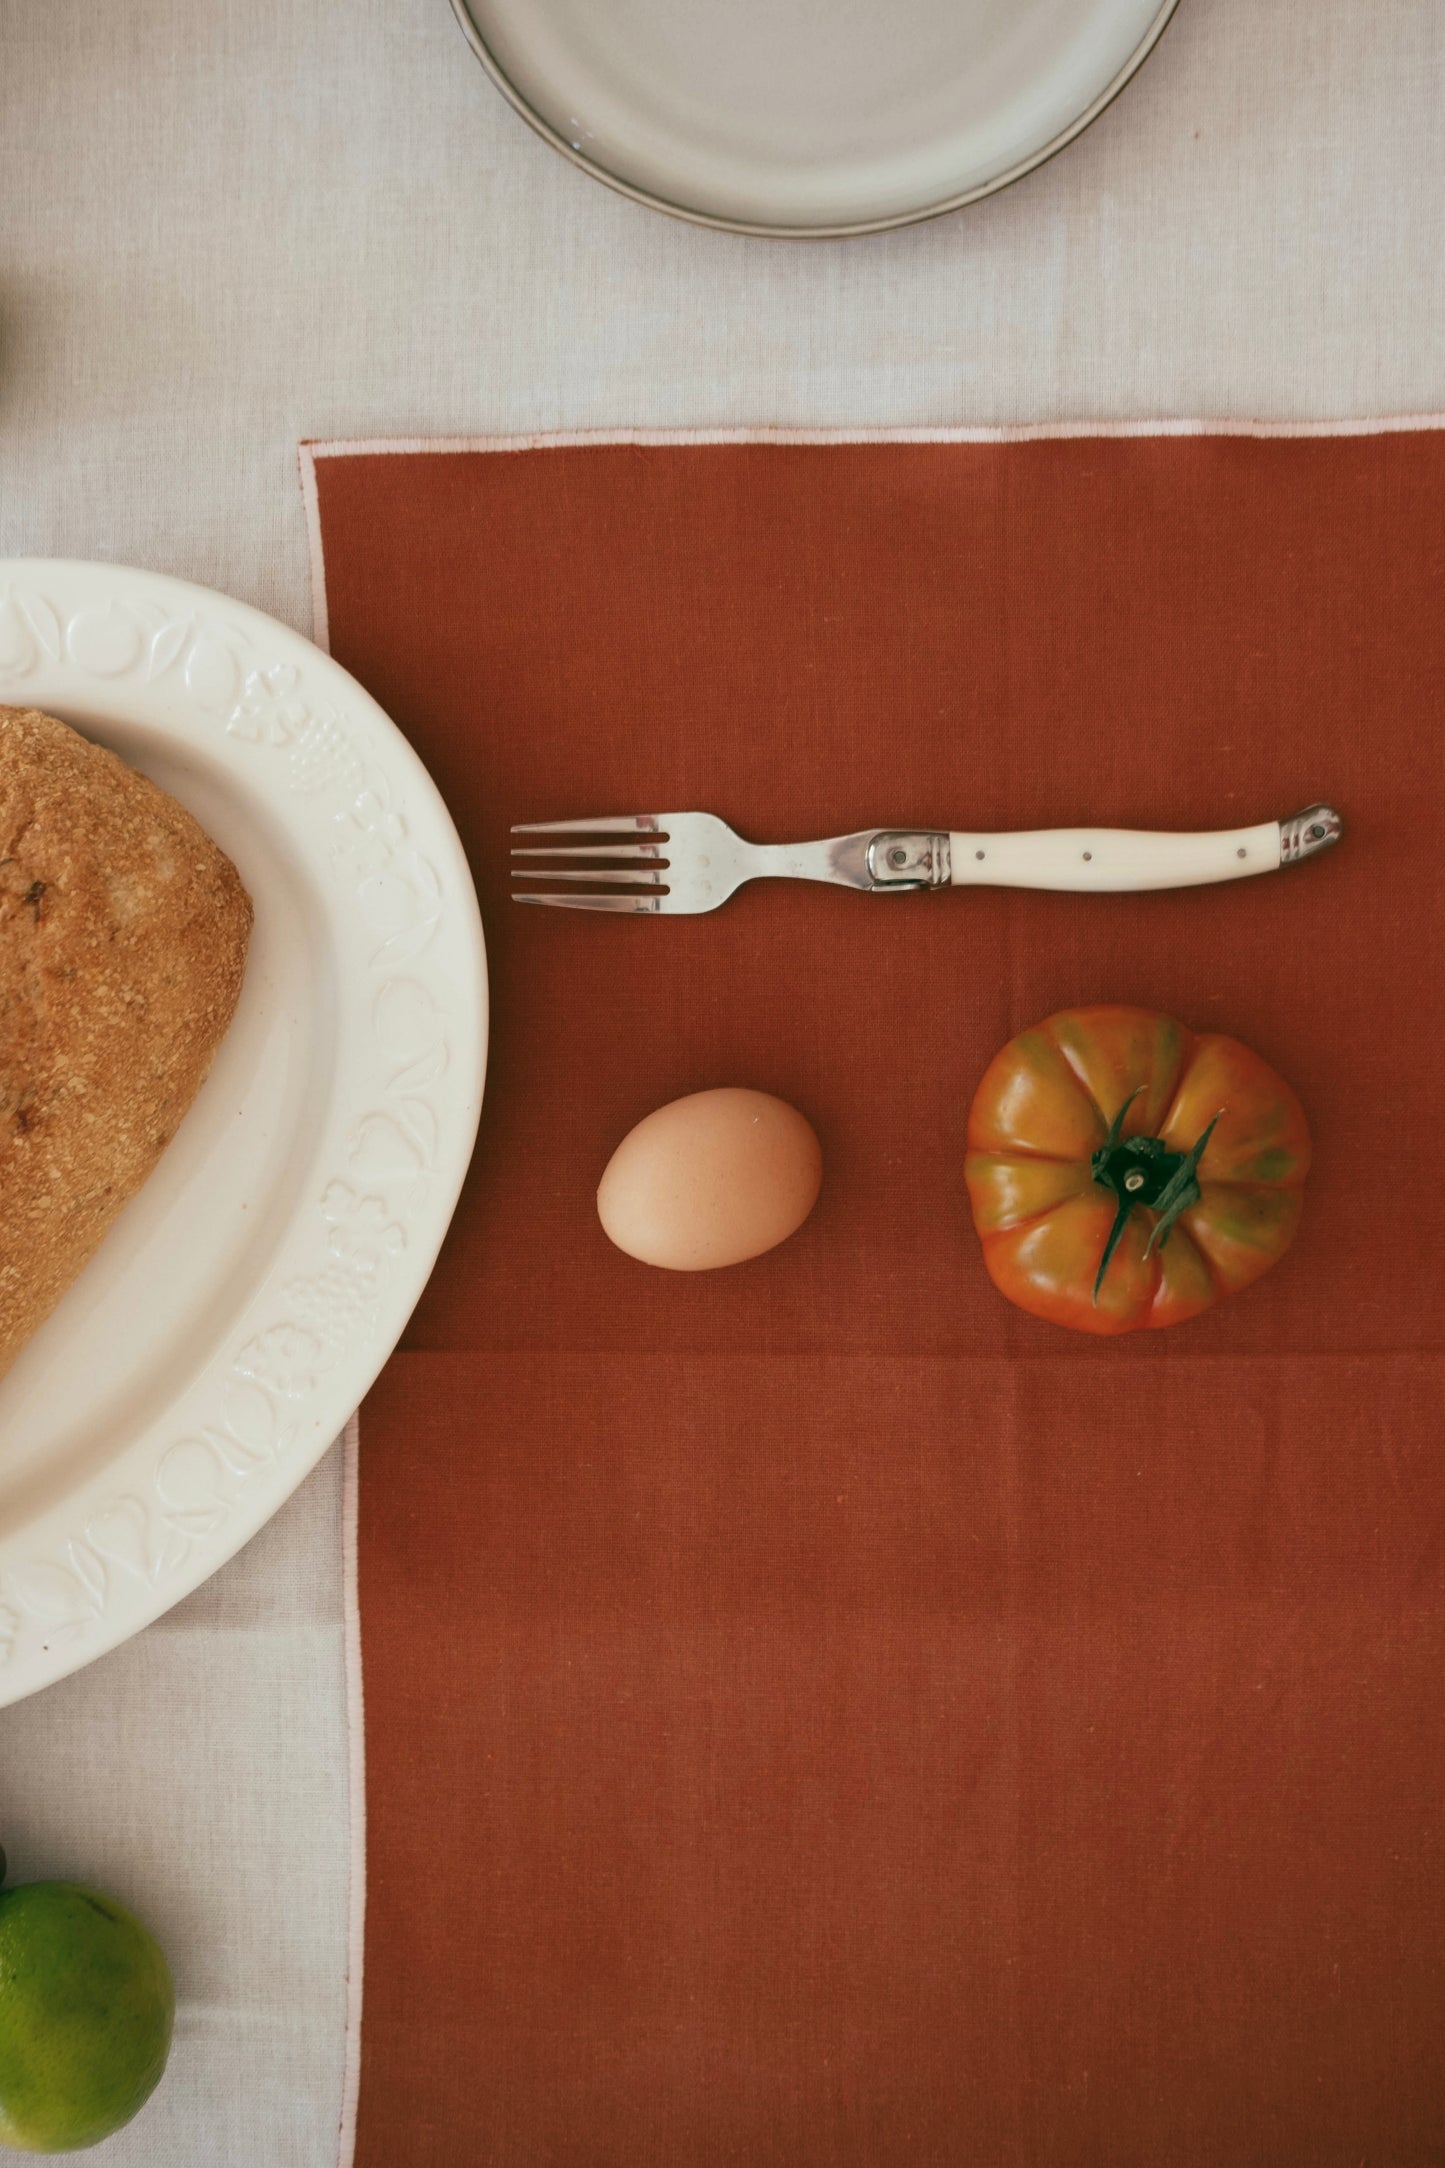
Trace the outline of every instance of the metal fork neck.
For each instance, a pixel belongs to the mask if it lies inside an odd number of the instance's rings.
[[[952,876],[950,838],[948,832],[886,830],[875,832],[868,841],[864,861],[869,878],[867,885],[874,890],[918,891],[950,885]]]
[[[867,892],[907,892],[947,886],[951,878],[950,837],[947,832],[871,828],[835,838],[791,845],[751,845],[731,837],[737,855],[736,872],[729,889],[740,881],[761,876],[821,881]]]

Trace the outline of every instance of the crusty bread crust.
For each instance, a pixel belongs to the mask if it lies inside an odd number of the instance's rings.
[[[0,1376],[77,1275],[127,1201],[145,1182],[202,1083],[237,1005],[252,921],[252,904],[232,863],[179,804],[112,754],[39,711],[0,706]]]

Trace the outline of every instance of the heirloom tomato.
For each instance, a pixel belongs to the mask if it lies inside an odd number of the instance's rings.
[[[966,1178],[987,1268],[1000,1291],[1022,1308],[1050,1321],[1098,1335],[1183,1322],[1251,1283],[1282,1255],[1295,1235],[1311,1153],[1306,1119],[1294,1092],[1268,1064],[1233,1037],[1194,1033],[1163,1014],[1129,1006],[1094,1006],[1059,1012],[1014,1039],[992,1060],[969,1112]]]

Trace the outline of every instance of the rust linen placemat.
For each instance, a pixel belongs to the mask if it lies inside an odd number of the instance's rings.
[[[868,2168],[1438,2163],[1445,2155],[1445,1715],[1445,1286],[1440,1231],[1445,437],[1427,430],[1367,435],[330,451],[314,463],[332,648],[406,728],[446,795],[473,858],[491,947],[495,1039],[480,1148],[456,1225],[415,1320],[362,1414],[360,1531],[369,1865],[359,2159],[368,2168],[467,2163]],[[1008,1308],[982,1269],[961,1179],[966,1105],[987,1058],[1016,1029],[1068,1002],[1142,1001],[1247,1039],[1297,1086],[1318,1152],[1297,1247],[1254,1291],[1175,1332],[1092,1344]],[[1345,807],[1347,842],[1319,865],[1215,890],[1096,900],[996,892],[881,900],[798,886],[751,887],[717,917],[638,922],[511,909],[506,828],[520,818],[703,806],[764,840],[874,824],[1228,826],[1287,813],[1322,795]],[[675,1093],[723,1081],[776,1089],[815,1120],[827,1154],[824,1199],[792,1244],[729,1275],[661,1276],[609,1250],[591,1204],[608,1151],[638,1116]]]

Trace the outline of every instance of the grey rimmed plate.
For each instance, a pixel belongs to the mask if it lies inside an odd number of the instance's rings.
[[[1079,135],[1125,85],[1162,35],[1178,0],[654,0],[451,0],[465,34],[502,93],[537,131],[576,165],[633,199],[699,223],[734,231],[789,237],[847,236],[914,222],[975,201],[1027,173]]]

